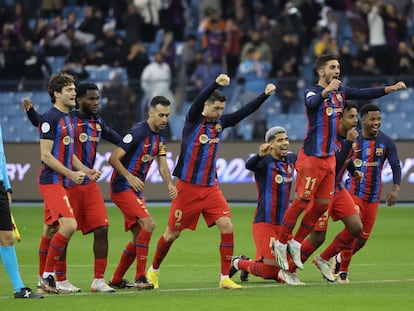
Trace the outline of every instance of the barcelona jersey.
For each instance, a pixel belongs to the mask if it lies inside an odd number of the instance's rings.
[[[254,217],[254,223],[264,222],[275,225],[280,225],[282,223],[285,212],[289,205],[290,192],[295,170],[295,165],[297,157],[296,154],[289,153],[284,161],[276,160],[273,156],[269,155],[264,157],[254,156],[246,162],[246,168],[254,172],[258,194],[258,202]]]
[[[356,169],[361,171],[365,174],[363,180],[359,183],[354,182],[352,178],[347,179],[347,188],[351,194],[360,198],[367,202],[372,202],[374,203],[379,201],[382,189],[382,184],[381,173],[385,162],[387,159],[391,167],[393,175],[393,184],[401,184],[401,168],[396,147],[392,139],[380,131],[376,137],[371,139],[364,138],[361,132],[360,132],[355,145],[355,150],[352,158]]]
[[[118,146],[119,147],[125,150],[126,154],[121,161],[124,167],[133,175],[139,178],[144,183],[150,167],[155,157],[160,156],[166,156],[165,138],[158,133],[153,132],[145,120],[134,125],[122,139]],[[115,170],[114,171],[111,177],[111,192],[116,193],[131,189],[132,189],[127,180]],[[143,193],[138,193],[141,198]]]
[[[39,129],[40,135],[40,139],[52,140],[53,144],[51,152],[53,157],[54,157],[68,169],[72,169],[72,159],[74,152],[74,127],[70,115],[60,111],[54,107],[53,107],[41,117]],[[69,186],[69,178],[48,167],[43,161],[41,167],[39,174],[39,184],[60,184],[66,188]]]

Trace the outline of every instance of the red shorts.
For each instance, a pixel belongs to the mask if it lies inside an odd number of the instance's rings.
[[[69,197],[78,225],[78,230],[81,230],[83,234],[89,233],[95,229],[105,226],[108,226],[108,218],[106,208],[103,197],[97,183],[93,182],[85,185],[76,185],[68,188]]]
[[[141,218],[152,217],[146,207],[145,199],[138,197],[135,192],[131,189],[117,193],[110,193],[110,195],[112,200],[122,212],[124,216],[124,223],[125,231],[129,231],[137,222],[138,219]]]
[[[296,179],[296,193],[299,197],[310,200],[314,198],[328,199],[332,197],[334,191],[335,171],[336,164],[335,155],[321,158],[312,156],[307,156],[302,149],[299,153],[296,165],[297,174]]]
[[[54,226],[59,225],[58,221],[60,217],[71,218],[75,218],[73,210],[70,203],[67,191],[62,185],[58,184],[49,184],[45,185],[41,184],[38,184],[38,188],[43,198],[44,202],[44,224]]]
[[[181,231],[188,228],[195,231],[200,214],[202,214],[208,227],[214,226],[216,220],[224,216],[231,217],[230,209],[218,185],[210,186],[200,186],[185,182],[179,179],[176,184],[178,192],[177,198],[173,199],[170,211],[168,223],[169,228],[174,231]]]
[[[255,260],[259,261],[263,259],[268,259],[275,260],[275,257],[273,253],[272,246],[275,241],[278,240],[279,236],[280,226],[271,224],[264,222],[258,223],[253,223],[252,227],[252,231],[253,237],[256,247],[256,256]]]
[[[374,226],[378,210],[379,202],[367,202],[356,196],[352,196],[355,202],[355,203],[359,209],[361,219],[363,226],[363,231],[361,235],[363,239],[368,240]]]
[[[325,212],[324,215],[319,218],[314,227],[314,231],[326,231],[328,226],[328,220],[330,215],[334,222],[335,221],[359,213],[358,208],[349,192],[345,188],[336,192],[334,196],[329,205],[328,211]]]

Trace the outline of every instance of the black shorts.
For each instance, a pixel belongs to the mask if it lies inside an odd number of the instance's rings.
[[[7,193],[5,188],[4,187],[3,182],[0,182],[0,230],[8,231],[12,231],[12,223],[10,213],[10,208]]]

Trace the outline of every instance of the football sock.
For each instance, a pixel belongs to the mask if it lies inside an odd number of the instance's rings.
[[[45,265],[44,272],[54,272],[55,270],[55,265],[58,260],[65,249],[66,246],[69,240],[69,239],[64,236],[58,231],[54,235],[50,243]]]
[[[55,271],[56,281],[59,282],[65,281],[67,278],[66,272],[67,268],[66,259],[64,260],[59,259],[55,264]]]
[[[316,222],[328,209],[328,204],[324,204],[318,203],[315,202],[311,208],[306,211],[303,217],[299,228],[297,232],[294,236],[294,239],[300,243],[306,238],[313,229]]]
[[[107,258],[95,258],[94,261],[94,278],[97,279],[103,279],[107,265]]]
[[[267,265],[260,261],[248,260],[243,260],[241,259],[238,264],[239,268],[239,270],[242,270],[250,273],[256,276],[262,277],[264,279],[272,279],[277,280],[277,275],[280,268],[279,268],[275,266]]]
[[[51,239],[48,238],[42,235],[40,242],[39,249],[39,276],[43,276],[41,275],[43,274],[47,256],[50,243]]]
[[[224,275],[228,275],[230,270],[232,255],[233,257],[234,247],[234,234],[232,233],[222,233],[221,236],[220,246],[221,268],[221,274]]]
[[[328,261],[330,258],[337,254],[342,250],[352,248],[353,240],[354,242],[355,238],[350,232],[347,228],[344,228],[334,239],[328,247],[320,254],[321,258]]]
[[[307,206],[308,202],[296,199],[294,199],[292,203],[288,209],[287,209],[283,219],[283,222],[280,228],[279,241],[280,243],[285,244],[286,244],[291,236],[292,231],[296,224],[297,220],[299,216]]]
[[[136,270],[136,274],[135,281],[136,279],[137,281],[140,276],[145,276],[146,274],[146,266],[149,248],[150,239],[151,239],[152,232],[147,231],[142,229],[138,235],[135,245],[136,249],[136,257],[137,261]]]
[[[309,239],[305,239],[302,244],[301,247],[301,262],[304,263],[305,263],[310,256],[314,253],[317,248],[311,243]]]
[[[155,270],[158,270],[163,260],[166,256],[173,242],[169,242],[165,240],[164,236],[162,235],[158,241],[157,245],[152,264],[152,268]]]
[[[20,272],[19,271],[18,262],[16,254],[14,245],[12,246],[0,246],[0,254],[1,260],[9,277],[15,291],[18,292],[24,287],[25,287],[21,278]]]
[[[123,277],[136,258],[136,249],[135,245],[130,242],[126,245],[126,246],[121,256],[120,260],[112,277],[111,280],[112,283],[119,283],[121,282]]]
[[[349,266],[350,265],[353,253],[353,244],[352,247],[350,249],[342,250],[340,254],[341,261],[340,264],[340,272],[348,272]]]

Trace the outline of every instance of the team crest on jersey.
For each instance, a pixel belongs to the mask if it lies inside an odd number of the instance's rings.
[[[49,123],[48,122],[44,122],[43,124],[42,122],[41,129],[42,133],[46,133],[50,131],[50,127],[51,128]]]
[[[206,134],[202,134],[201,136],[200,134],[199,141],[201,144],[205,144],[207,143],[209,139],[207,135]]]
[[[362,165],[362,160],[360,159],[355,159],[354,162],[355,167],[361,167]]]
[[[342,95],[340,93],[336,93],[335,95],[337,99],[338,102],[340,102],[344,99],[342,99]]]
[[[71,138],[68,134],[68,136],[65,136],[62,140],[62,141],[64,145],[69,145],[71,142]]]
[[[352,144],[352,150],[355,152],[357,149],[357,143],[355,142],[353,143]]]
[[[376,148],[375,152],[376,156],[382,156],[383,154],[383,150],[384,152],[383,148]]]
[[[145,163],[149,161],[151,157],[150,156],[149,154],[144,154],[146,155],[142,156],[141,161]]]
[[[80,133],[79,136],[79,141],[83,143],[87,141],[88,139],[88,135],[85,133]]]
[[[98,131],[102,131],[101,125],[98,123],[96,123],[96,130]]]
[[[277,184],[281,184],[283,181],[283,176],[279,174],[275,176],[275,181]]]
[[[216,124],[215,127],[216,132],[221,132],[222,131],[222,127],[221,124]]]

